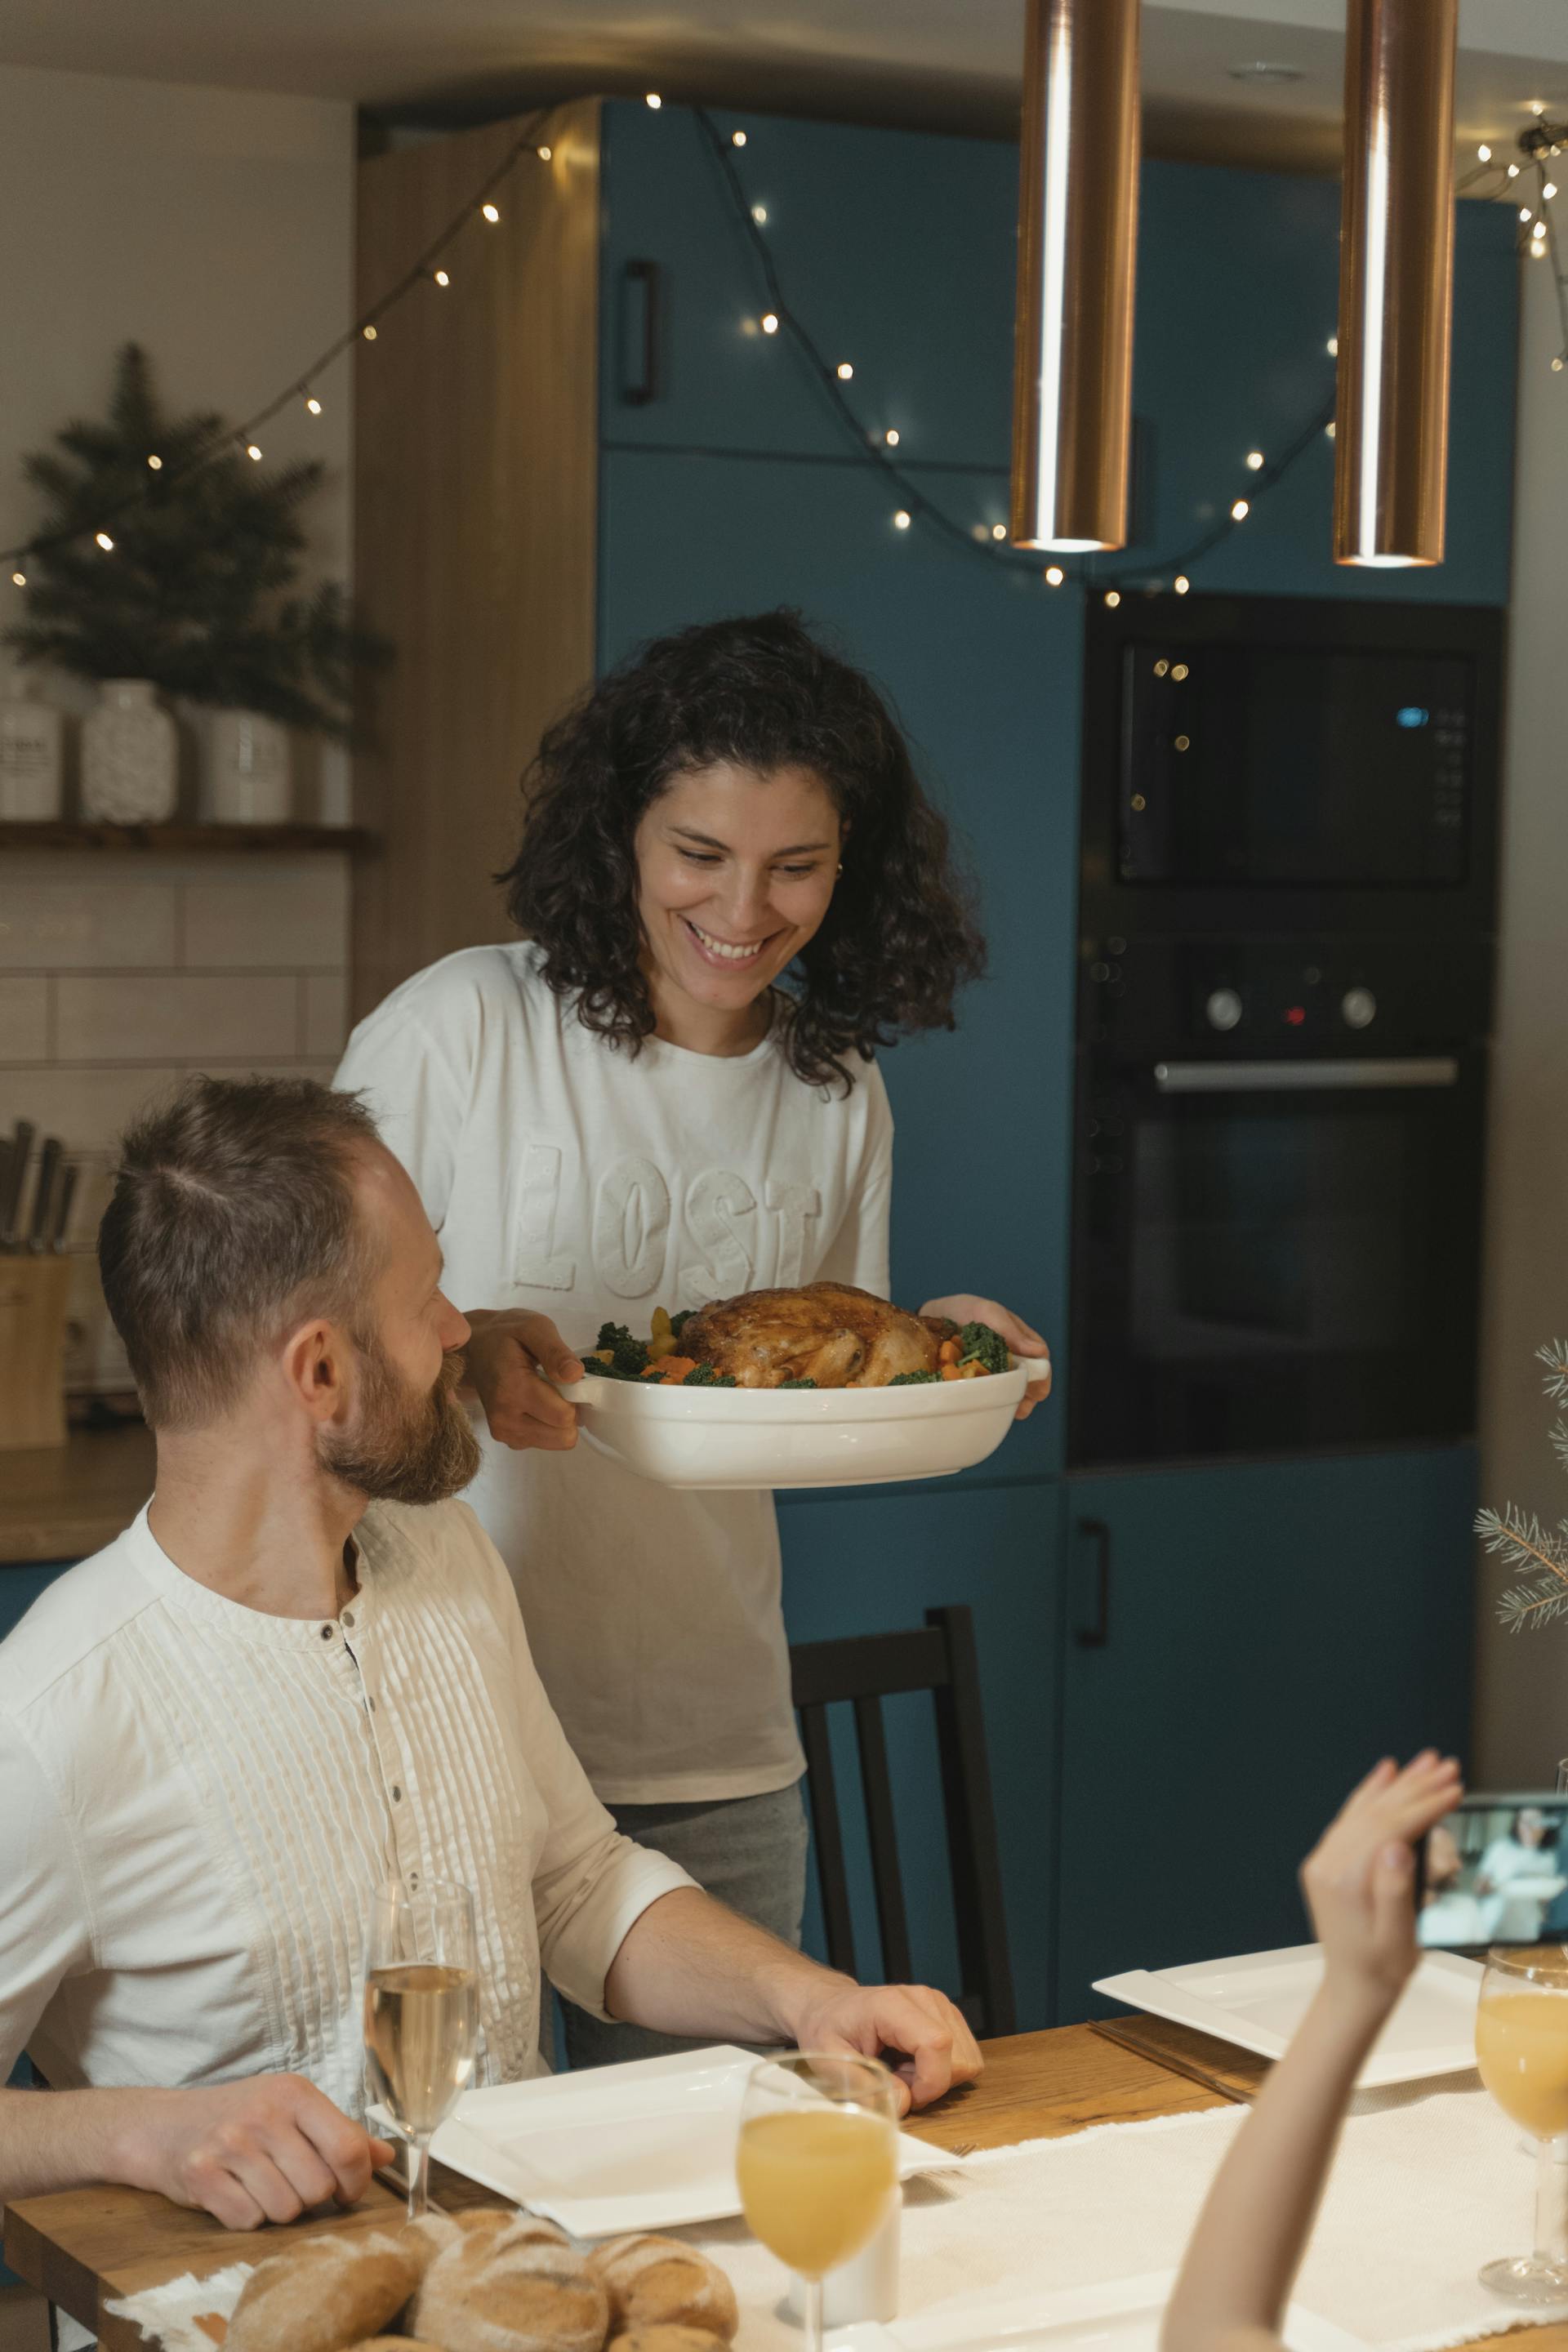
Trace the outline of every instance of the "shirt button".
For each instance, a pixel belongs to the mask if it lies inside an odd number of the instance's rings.
[[[418,1874],[415,1873],[410,1874],[409,1885],[411,1891],[416,1891],[419,1888],[420,1881]]]
[[[374,1694],[368,1696],[368,1706],[371,1712],[376,1711],[377,1702],[375,1697]]]
[[[400,1802],[402,1799],[402,1790],[398,1785],[393,1784],[390,1793],[393,1802]]]
[[[352,1629],[355,1621],[351,1611],[343,1611],[342,1618],[342,1622],[344,1627]]]
[[[321,1629],[321,1638],[325,1641],[329,1641],[332,1638],[334,1628],[330,1624],[323,1624]]]

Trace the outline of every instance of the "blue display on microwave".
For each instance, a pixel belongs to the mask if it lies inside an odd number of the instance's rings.
[[[1427,708],[1411,705],[1403,707],[1396,712],[1396,722],[1401,728],[1413,729],[1426,726],[1429,722],[1430,713]]]

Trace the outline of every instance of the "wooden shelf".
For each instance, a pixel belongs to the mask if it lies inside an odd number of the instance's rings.
[[[179,854],[198,853],[239,854],[332,851],[363,854],[374,846],[375,835],[364,827],[299,824],[262,824],[183,823],[124,825],[88,822],[0,822],[0,854],[16,849]]]

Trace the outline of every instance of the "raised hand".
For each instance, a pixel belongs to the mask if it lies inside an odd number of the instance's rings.
[[[1458,1763],[1427,1749],[1400,1770],[1390,1759],[1383,1759],[1352,1793],[1301,1866],[1301,1886],[1325,1959],[1326,1981],[1386,2005],[1397,1993],[1416,1966],[1414,1843],[1455,1806],[1463,1791]]]

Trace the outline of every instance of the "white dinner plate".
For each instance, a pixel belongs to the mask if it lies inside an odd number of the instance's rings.
[[[966,2300],[923,2317],[901,2317],[886,2325],[864,2324],[837,2331],[826,2339],[832,2352],[1071,2352],[1071,2347],[1094,2346],[1098,2352],[1157,2352],[1161,2317],[1174,2283],[1175,2272],[1165,2272],[1009,2301]],[[1283,2335],[1290,2352],[1367,2352],[1361,2340],[1293,2305],[1287,2315]]]
[[[626,2063],[468,2093],[431,2143],[435,2159],[585,2239],[692,2224],[739,2214],[735,2158],[742,2095],[756,2056],[738,2047],[721,2045],[657,2059]],[[956,2161],[947,2153],[900,2133],[898,2143],[900,2179]]]
[[[1185,2025],[1271,2060],[1281,2056],[1322,1979],[1321,1948],[1312,1944],[1152,1971],[1137,1970],[1098,1981],[1092,1989],[1142,2011]],[[1479,1963],[1450,1952],[1426,1953],[1358,2077],[1358,2089],[1383,2087],[1470,2069],[1475,2066],[1475,2016],[1483,1969]]]
[[[678,1488],[790,1488],[871,1484],[951,1475],[984,1460],[1003,1443],[1030,1376],[1026,1363],[1015,1358],[1009,1371],[971,1380],[900,1387],[806,1391],[694,1388],[610,1380],[590,1374],[560,1391],[575,1407],[587,1442],[648,1481]]]

